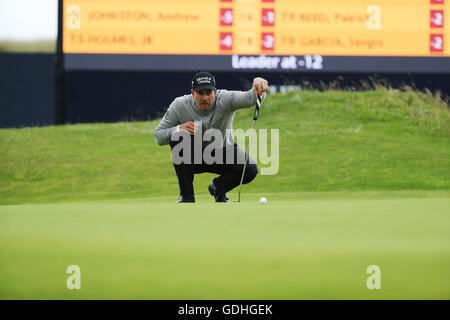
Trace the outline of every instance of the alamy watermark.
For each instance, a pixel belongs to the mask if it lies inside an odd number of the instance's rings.
[[[270,129],[270,139],[269,141],[268,129],[263,129],[255,130],[249,129],[245,131],[242,129],[227,129],[225,133],[215,128],[210,128],[203,133],[202,130],[201,122],[197,122],[199,127],[194,136],[184,130],[174,131],[171,137],[171,141],[177,143],[172,149],[172,160],[174,164],[200,164],[204,163],[209,165],[214,164],[245,164],[245,153],[237,151],[234,145],[234,141],[245,150],[247,140],[252,143],[248,145],[248,153],[254,160],[258,160],[261,165],[261,175],[274,175],[278,173],[279,167],[279,129]],[[270,154],[267,152],[270,148]]]
[[[366,281],[366,285],[369,290],[377,289],[381,289],[381,270],[379,266],[377,265],[369,265],[366,270],[366,273],[370,275]]]
[[[76,289],[79,290],[81,289],[81,270],[79,266],[77,265],[71,265],[67,267],[66,272],[66,273],[71,275],[66,279],[66,288],[70,290]]]

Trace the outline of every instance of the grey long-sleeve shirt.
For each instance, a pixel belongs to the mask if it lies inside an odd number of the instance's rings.
[[[242,108],[248,108],[256,104],[256,97],[253,89],[245,92],[237,91],[217,90],[217,95],[211,107],[205,111],[201,110],[196,104],[191,94],[182,96],[175,99],[170,105],[163,118],[156,128],[154,134],[157,145],[165,145],[170,143],[172,133],[176,130],[178,125],[190,121],[201,121],[203,133],[212,127],[221,131],[226,145],[233,145],[234,141],[231,130],[226,130],[232,128],[235,111]],[[261,98],[265,99],[265,93]]]

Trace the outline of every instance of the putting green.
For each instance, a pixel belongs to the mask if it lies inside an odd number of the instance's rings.
[[[0,206],[0,299],[280,299],[429,299],[450,299],[450,191],[405,192],[382,192],[266,194],[268,205],[258,204],[259,195],[244,194],[242,203],[214,204],[209,196],[199,196],[196,204],[173,205],[176,197],[128,200],[4,206]],[[68,290],[66,286],[68,265],[78,265],[81,270],[81,290]],[[365,284],[370,275],[365,272],[369,265],[378,265],[381,271],[381,290],[369,290]]]

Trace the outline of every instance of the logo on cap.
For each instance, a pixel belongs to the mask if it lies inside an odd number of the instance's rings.
[[[199,72],[195,74],[192,80],[192,87],[195,91],[199,91],[205,89],[215,90],[215,81],[214,77],[210,73],[203,71],[204,72]]]

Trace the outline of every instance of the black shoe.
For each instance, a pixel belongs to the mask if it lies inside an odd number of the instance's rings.
[[[185,196],[181,195],[179,199],[176,203],[195,203],[195,196],[193,195],[189,196]]]
[[[211,195],[215,197],[215,202],[229,202],[229,198],[228,198],[226,193],[218,193],[216,188],[214,184],[214,180],[212,180],[208,188],[209,191]]]

